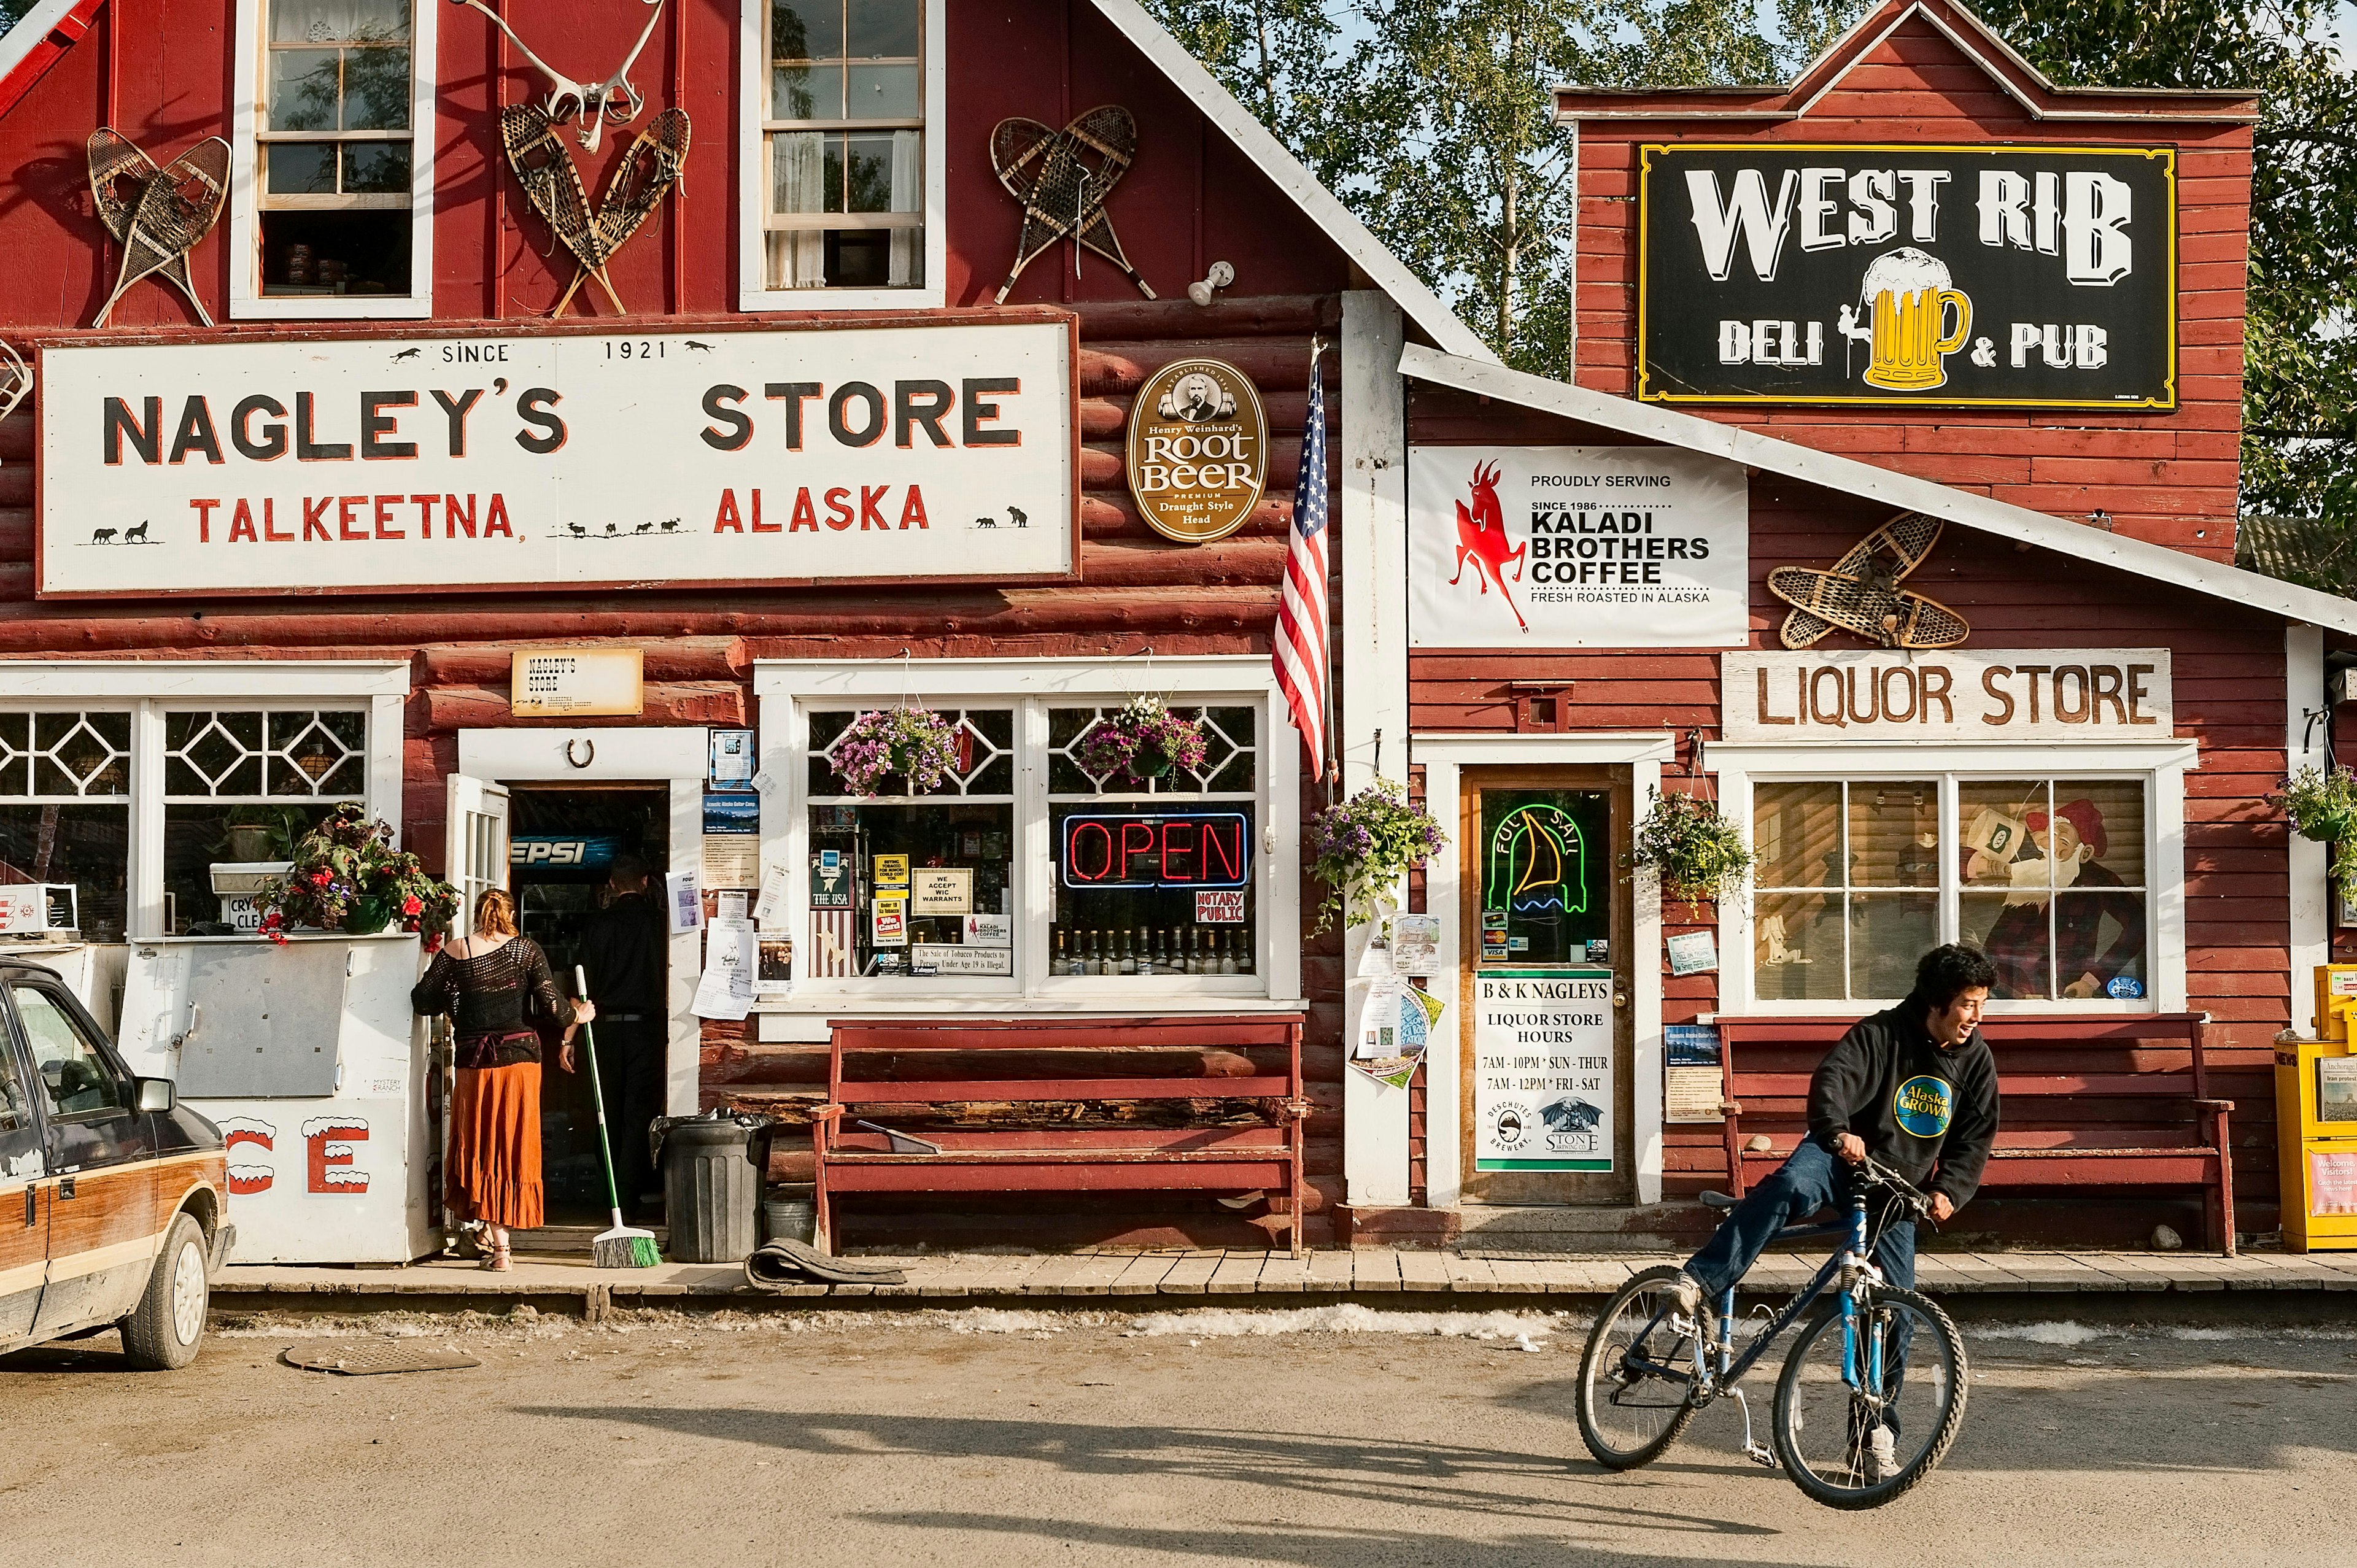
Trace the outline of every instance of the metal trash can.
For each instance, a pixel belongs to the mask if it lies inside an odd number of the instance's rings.
[[[809,1244],[815,1240],[815,1201],[812,1184],[782,1184],[772,1187],[762,1202],[762,1237],[764,1243],[783,1239]]]
[[[665,1133],[662,1154],[670,1259],[684,1262],[742,1262],[756,1249],[762,1173],[753,1162],[750,1148],[756,1131],[727,1118],[674,1122]]]

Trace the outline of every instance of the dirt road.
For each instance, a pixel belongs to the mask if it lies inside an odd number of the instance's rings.
[[[1116,1318],[996,1313],[613,1323],[408,1319],[233,1326],[178,1376],[124,1371],[112,1337],[0,1359],[0,1564],[404,1563],[1267,1563],[1342,1568],[1398,1564],[2035,1564],[2038,1568],[2343,1563],[2357,1476],[2357,1334],[2084,1330],[2074,1325],[1969,1326],[1976,1376],[1963,1438],[1933,1481],[1879,1514],[1835,1514],[1736,1455],[1736,1412],[1716,1408],[1655,1467],[1617,1477],[1586,1461],[1568,1412],[1581,1328],[1572,1317],[1459,1319],[1455,1335],[1323,1331],[1236,1335],[1271,1316]],[[277,1360],[287,1346],[355,1342],[386,1330],[481,1356],[474,1370],[352,1379],[295,1370]]]

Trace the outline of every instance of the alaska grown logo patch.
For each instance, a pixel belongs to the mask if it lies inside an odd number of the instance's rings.
[[[1953,1087],[1946,1081],[1932,1075],[1918,1075],[1903,1082],[1896,1092],[1893,1115],[1900,1130],[1919,1138],[1939,1138],[1949,1127],[1953,1115]]]

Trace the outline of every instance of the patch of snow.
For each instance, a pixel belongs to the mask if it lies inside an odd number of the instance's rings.
[[[1974,1325],[1967,1333],[1967,1339],[2024,1340],[2048,1346],[2079,1346],[2101,1337],[2112,1337],[2117,1331],[2094,1328],[2070,1321],[2048,1321],[2029,1324],[1996,1325]]]
[[[1134,1336],[1155,1337],[1187,1335],[1207,1337],[1261,1337],[1315,1332],[1392,1334],[1481,1339],[1517,1339],[1523,1349],[1542,1348],[1531,1341],[1552,1335],[1566,1315],[1540,1312],[1445,1312],[1379,1311],[1354,1303],[1311,1307],[1272,1310],[1203,1308],[1138,1315],[1126,1332]]]

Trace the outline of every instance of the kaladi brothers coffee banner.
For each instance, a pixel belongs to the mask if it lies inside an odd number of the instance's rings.
[[[1071,324],[1017,321],[886,328],[57,346],[41,355],[39,594],[48,596],[314,593],[882,581],[1067,581],[1077,568]]]
[[[1409,590],[1412,647],[1427,648],[1741,647],[1748,633],[1748,481],[1740,465],[1663,446],[1416,446],[1410,451]]]

